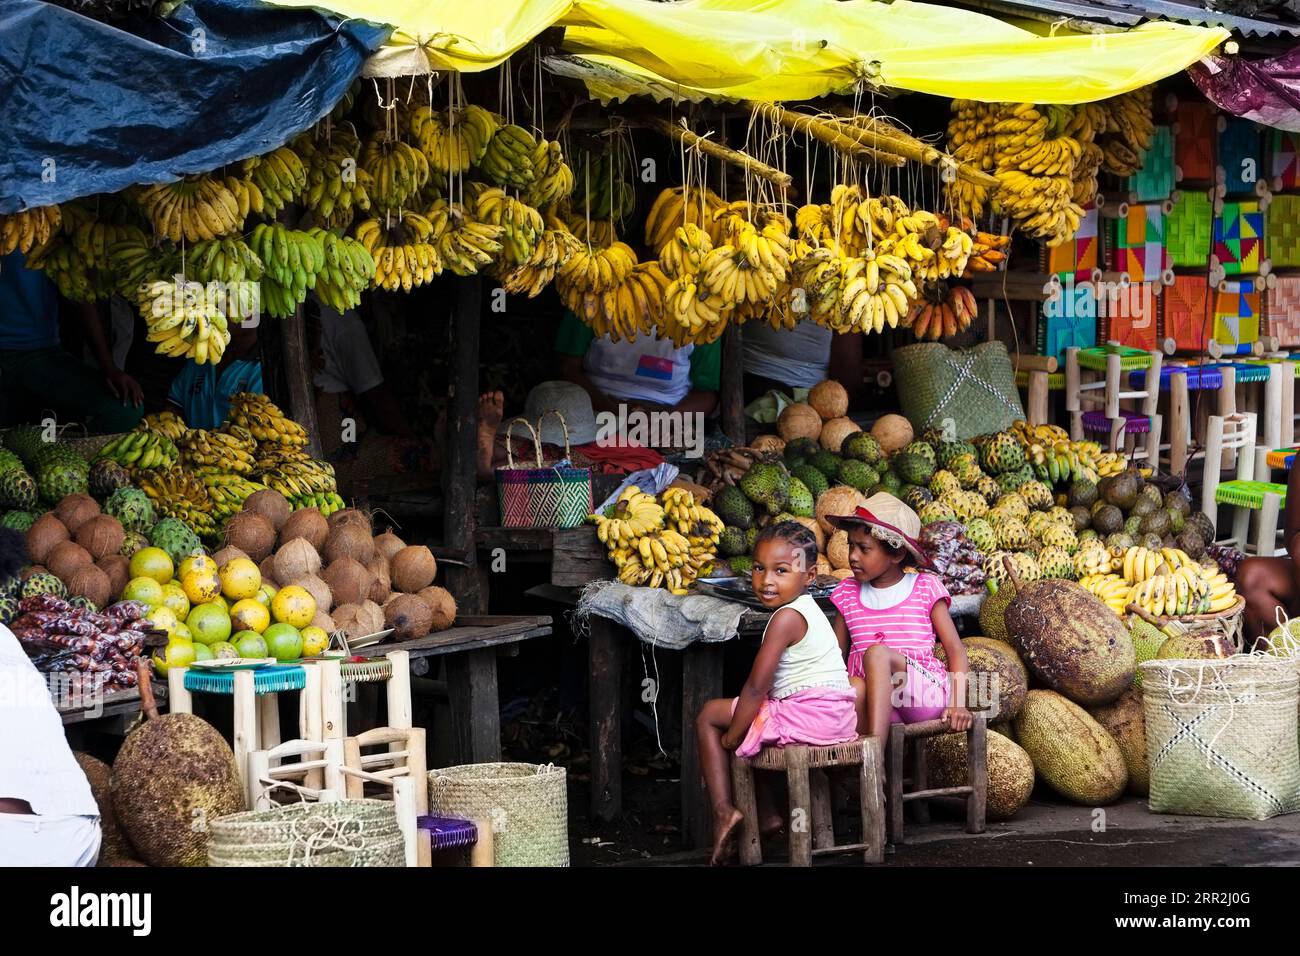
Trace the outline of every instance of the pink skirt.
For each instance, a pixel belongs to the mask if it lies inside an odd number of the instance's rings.
[[[822,688],[800,691],[783,699],[767,698],[736,751],[737,756],[747,758],[756,755],[764,746],[797,744],[828,745],[856,739],[855,692],[851,689]],[[732,714],[739,701],[737,697],[732,704]]]

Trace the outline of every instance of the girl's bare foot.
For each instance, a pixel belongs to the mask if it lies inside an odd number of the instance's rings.
[[[481,395],[478,404],[478,415],[476,461],[478,476],[491,479],[493,472],[492,462],[497,431],[502,421],[504,406],[504,396],[500,390]]]
[[[785,822],[783,817],[779,814],[775,814],[769,817],[764,818],[760,824],[760,836],[766,838],[781,832],[784,828]]]
[[[714,845],[710,862],[710,866],[719,866],[727,862],[734,851],[733,838],[735,830],[743,820],[743,816],[734,806],[720,812],[715,812],[714,823]]]

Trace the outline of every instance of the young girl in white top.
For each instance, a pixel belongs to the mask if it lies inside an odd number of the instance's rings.
[[[856,738],[855,697],[836,636],[826,616],[807,591],[816,575],[817,544],[813,532],[795,521],[786,521],[766,527],[756,538],[751,579],[754,593],[765,606],[775,610],[766,627],[754,665],[738,699],[714,699],[703,707],[696,721],[701,766],[714,811],[713,864],[721,863],[732,848],[734,831],[743,818],[732,801],[728,750],[742,757],[754,756],[763,746],[793,744],[827,745]]]

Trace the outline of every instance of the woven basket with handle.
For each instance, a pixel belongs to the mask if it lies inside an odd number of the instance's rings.
[[[248,867],[404,867],[406,850],[392,801],[346,800],[326,803],[304,802],[261,811],[248,811],[221,817],[212,823],[208,851],[209,866]]]
[[[554,414],[559,418],[564,431],[566,460],[572,459],[567,422],[559,411],[552,410],[542,414],[534,425],[522,417],[514,419],[507,426],[506,445],[509,466],[495,470],[502,527],[543,528],[573,528],[581,524],[592,511],[591,470],[570,465],[544,465],[539,430],[547,414]],[[534,444],[536,465],[530,468],[517,467],[510,439],[517,423],[528,429]]]

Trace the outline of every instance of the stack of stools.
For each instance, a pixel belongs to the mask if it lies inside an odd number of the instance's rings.
[[[1066,408],[1071,414],[1071,439],[1082,440],[1085,432],[1108,435],[1109,451],[1125,451],[1132,459],[1146,459],[1154,466],[1158,460],[1162,420],[1157,411],[1162,354],[1157,351],[1146,352],[1109,343],[1105,346],[1086,349],[1072,348],[1066,349]],[[1151,377],[1143,389],[1123,391],[1124,379],[1129,373],[1140,369],[1147,370]],[[1120,406],[1125,401],[1141,403],[1139,408],[1130,410]]]
[[[1026,391],[1026,420],[1033,425],[1052,423],[1050,392],[1065,390],[1066,377],[1063,371],[1059,371],[1056,357],[1048,356],[1015,354],[1011,356],[1017,387]]]
[[[1220,505],[1232,509],[1231,537],[1221,537],[1214,543],[1230,545],[1257,556],[1272,556],[1276,553],[1279,519],[1286,502],[1287,485],[1255,480],[1256,474],[1266,474],[1268,450],[1256,447],[1256,416],[1250,413],[1241,413],[1230,417],[1211,416],[1208,428],[1201,508],[1208,515],[1214,518]],[[1222,450],[1233,447],[1239,451],[1237,477],[1230,481],[1221,481]],[[1252,543],[1249,531],[1251,513],[1257,514],[1256,532]]]
[[[1165,419],[1168,425],[1169,443],[1160,445],[1160,452],[1168,452],[1167,469],[1170,474],[1182,474],[1186,466],[1191,443],[1204,443],[1204,431],[1197,432],[1193,427],[1190,391],[1220,391],[1223,386],[1223,376],[1220,370],[1201,366],[1163,365],[1160,371],[1160,391],[1169,395]],[[1145,388],[1147,370],[1137,370],[1130,373],[1130,380],[1135,388]]]

